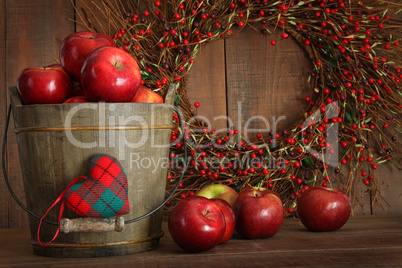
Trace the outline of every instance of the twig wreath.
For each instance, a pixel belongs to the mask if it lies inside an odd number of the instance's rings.
[[[87,29],[107,34],[114,38],[116,44],[137,59],[142,70],[143,84],[163,95],[170,83],[179,83],[177,100],[187,121],[195,114],[187,95],[187,83],[188,75],[198,51],[209,42],[229,37],[245,27],[250,27],[266,35],[280,30],[282,40],[293,36],[307,52],[314,65],[311,75],[307,78],[312,96],[305,99],[310,104],[302,113],[301,119],[289,129],[266,135],[258,133],[252,143],[235,129],[228,129],[226,133],[217,135],[209,126],[198,120],[189,122],[184,134],[178,128],[171,133],[171,149],[167,191],[174,187],[183,166],[183,148],[179,137],[183,134],[188,144],[190,160],[184,179],[174,199],[179,200],[193,194],[204,185],[212,183],[226,184],[239,191],[249,185],[273,189],[281,195],[288,213],[292,213],[297,203],[297,198],[304,190],[313,185],[335,186],[346,191],[355,202],[360,200],[356,193],[357,184],[364,184],[374,201],[380,204],[379,178],[376,173],[377,165],[390,161],[401,170],[401,149],[398,137],[402,131],[400,114],[402,107],[400,85],[401,78],[400,59],[401,23],[394,19],[402,5],[385,1],[381,2],[375,1],[369,6],[358,0],[177,0],[148,0],[142,1],[102,0],[100,4],[92,3],[77,11],[77,21],[82,23]],[[268,166],[267,159],[276,163],[275,167]]]

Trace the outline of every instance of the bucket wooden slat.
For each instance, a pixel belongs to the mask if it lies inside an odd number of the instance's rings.
[[[15,88],[10,88],[10,93],[17,138],[27,206],[34,214],[42,216],[73,178],[87,174],[87,165],[91,157],[96,154],[105,153],[116,157],[121,163],[127,175],[129,190],[130,213],[124,217],[129,220],[143,215],[157,207],[165,199],[165,191],[173,108],[172,104],[175,86],[171,84],[164,104],[122,103],[98,103],[43,105],[22,105]],[[46,247],[40,247],[35,239],[39,221],[30,215],[31,240],[35,254],[56,257],[89,257],[130,254],[155,248],[162,234],[161,227],[163,211],[159,211],[150,216],[137,222],[127,224],[122,232],[88,233],[79,233],[59,234],[55,241]],[[46,223],[42,225],[40,239],[44,242],[51,240],[58,227]],[[58,205],[47,215],[46,219],[57,222],[59,207]],[[66,209],[62,217],[77,218],[74,213]],[[66,124],[71,121],[65,131]],[[68,127],[79,128],[74,130]]]

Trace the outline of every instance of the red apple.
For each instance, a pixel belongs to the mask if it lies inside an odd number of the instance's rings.
[[[63,69],[64,71],[64,69],[60,63],[56,63],[48,65],[47,64],[46,68],[56,68]]]
[[[162,96],[146,87],[142,85],[140,85],[134,97],[131,101],[131,102],[136,103],[164,103]]]
[[[270,193],[276,195],[281,201],[281,199],[280,195],[276,192],[272,190],[261,187],[248,187],[244,189],[239,193],[244,193],[249,191],[253,192],[255,190],[259,190],[265,193]]]
[[[233,210],[230,204],[226,201],[222,199],[218,198],[213,198],[209,200],[211,200],[220,207],[222,213],[225,219],[225,232],[223,237],[220,242],[220,244],[223,244],[229,241],[233,235],[235,228],[236,224],[235,215]]]
[[[59,68],[46,67],[42,68],[36,67],[28,67],[21,71],[17,79],[17,88],[21,101],[25,104],[58,104],[63,102],[72,95],[72,81],[64,70]]]
[[[66,100],[64,103],[85,103],[90,102],[88,98],[85,96],[76,96],[72,97]]]
[[[70,35],[65,38],[62,43],[59,50],[59,55],[61,64],[66,71],[74,81],[80,82],[81,74],[81,69],[84,62],[89,55],[96,49],[100,47],[106,46],[111,47],[115,47],[115,43],[113,41],[109,36],[99,33],[92,32],[86,31],[82,31]]]
[[[234,206],[234,210],[236,217],[236,230],[242,237],[250,239],[263,238],[273,237],[280,229],[282,225],[284,217],[284,210],[282,202],[278,195],[269,190],[256,189],[249,187],[239,193],[239,196]]]
[[[168,222],[168,228],[171,235],[176,244],[184,250],[190,252],[203,252],[212,249],[221,242],[225,232],[225,219],[218,205],[212,201],[204,197],[198,196],[191,196],[179,202],[173,209],[169,215]]]
[[[102,47],[99,48],[89,55],[82,68],[81,83],[85,95],[92,101],[121,102],[130,102],[136,94],[141,81],[141,75],[139,67],[136,60],[128,53],[116,47]]]
[[[233,207],[235,203],[238,196],[238,194],[234,189],[229,186],[222,184],[211,184],[204,187],[198,191],[196,195],[199,196],[203,196],[207,198],[218,198],[222,199],[226,201]]]
[[[347,221],[351,212],[351,203],[346,193],[339,189],[319,186],[315,186],[306,190],[299,198],[297,206],[297,213],[302,223],[308,230],[320,232],[323,231],[332,231],[337,230],[343,226]]]

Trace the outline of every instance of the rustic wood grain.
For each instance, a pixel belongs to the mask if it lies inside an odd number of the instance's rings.
[[[6,114],[7,108],[7,103],[6,82],[6,60],[5,62],[6,54],[6,23],[5,8],[6,0],[0,0],[0,21],[1,19],[0,28],[0,79],[1,83],[0,90],[0,129],[1,141],[2,141],[5,123]],[[3,177],[3,173],[1,171],[0,178],[0,227],[8,227],[8,191],[5,184]]]
[[[84,0],[75,0],[75,14],[76,28],[76,32],[83,31],[94,31],[109,35],[113,34],[115,31],[114,25],[107,25],[103,22],[107,19],[108,14],[105,14],[102,12],[103,8],[103,4],[104,0],[94,0],[90,1]],[[115,1],[110,5],[118,10],[125,10],[120,5],[115,3],[119,1]],[[122,4],[125,1],[120,1]],[[124,11],[121,13],[125,13]]]
[[[68,14],[72,14],[72,6],[70,1],[60,0],[34,0],[14,1],[6,0],[5,16],[7,20],[5,32],[6,40],[6,75],[5,79],[6,83],[3,93],[11,86],[15,85],[15,82],[20,71],[26,67],[44,66],[55,62],[58,58],[58,49],[61,42],[67,34],[72,33],[74,28],[74,24],[67,20]],[[8,172],[10,181],[14,190],[21,200],[25,201],[21,177],[16,138],[14,134],[10,131],[8,138],[7,153]],[[8,226],[27,226],[27,215],[16,203],[9,198],[9,221]]]
[[[373,213],[372,211],[371,202],[371,196],[367,186],[363,184],[362,180],[357,179],[356,181],[355,179],[355,198],[351,200],[353,201],[352,213],[356,215],[369,215]]]
[[[226,104],[226,92],[225,67],[224,40],[220,40],[207,45],[199,51],[195,59],[195,62],[191,69],[188,85],[188,95],[192,105],[196,101],[200,103],[200,107],[196,111],[196,116],[205,117],[214,130],[226,129],[228,127],[225,119],[227,115]]]
[[[2,261],[2,265],[16,267],[72,267],[86,267],[90,266],[109,267],[117,264],[121,266],[132,266],[134,262],[136,266],[155,267],[294,267],[400,267],[402,263],[402,246],[400,242],[402,238],[402,215],[388,215],[384,216],[361,216],[351,218],[339,231],[318,233],[308,231],[300,224],[298,220],[289,218],[285,219],[281,229],[274,237],[266,239],[245,240],[235,236],[224,245],[220,245],[209,251],[197,254],[186,253],[175,244],[167,229],[167,223],[162,224],[165,234],[156,250],[125,256],[98,258],[71,258],[65,259],[40,257],[33,254],[31,246],[27,240],[28,234],[27,230],[19,229],[0,230],[0,239],[5,242],[0,245],[0,257]]]
[[[373,214],[377,215],[390,214],[394,214],[401,213],[402,209],[402,192],[400,187],[397,186],[402,182],[401,178],[402,176],[401,171],[391,164],[382,164],[378,166],[377,173],[374,175],[378,176],[381,195],[380,200],[379,198],[380,205],[376,204],[373,207]]]
[[[312,94],[307,88],[307,79],[312,70],[312,64],[306,52],[291,38],[281,41],[279,30],[269,36],[265,36],[251,29],[244,29],[236,36],[226,40],[226,63],[228,115],[235,123],[236,128],[246,129],[248,123],[248,129],[274,130],[273,117],[277,120],[283,115],[287,118],[279,120],[276,129],[280,132],[302,118],[302,111],[306,106],[304,98]],[[271,40],[277,40],[277,46],[270,45]],[[253,116],[261,116],[255,120],[249,121]],[[268,125],[262,120],[266,118]]]

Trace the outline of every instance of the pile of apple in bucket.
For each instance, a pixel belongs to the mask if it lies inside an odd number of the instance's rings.
[[[29,67],[22,70],[17,79],[17,90],[23,104],[49,104],[95,102],[101,101],[110,102],[135,102],[162,103],[163,99],[160,95],[144,86],[141,82],[141,72],[136,60],[128,53],[121,49],[117,48],[113,40],[108,36],[98,33],[84,31],[69,35],[63,41],[60,47],[60,63],[52,64],[45,67]]]
[[[160,95],[144,86],[140,69],[135,59],[122,49],[117,48],[113,40],[109,37],[100,33],[86,32],[79,32],[66,37],[60,47],[60,63],[50,65],[43,68],[25,68],[19,75],[17,81],[17,90],[23,104],[48,104],[94,102],[135,102],[162,103],[163,99]],[[249,187],[242,190],[238,193],[231,187],[220,184],[211,184],[199,190],[195,196],[190,196],[180,201],[170,212],[168,222],[169,231],[175,243],[185,251],[194,252],[203,252],[230,241],[235,231],[242,237],[248,239],[268,238],[274,236],[281,228],[284,219],[285,211],[281,198],[276,192],[263,188]],[[341,190],[324,187],[316,186],[303,190],[299,199],[297,209],[297,216],[309,231],[333,231],[342,227],[348,219],[351,212],[351,206],[348,196]]]

